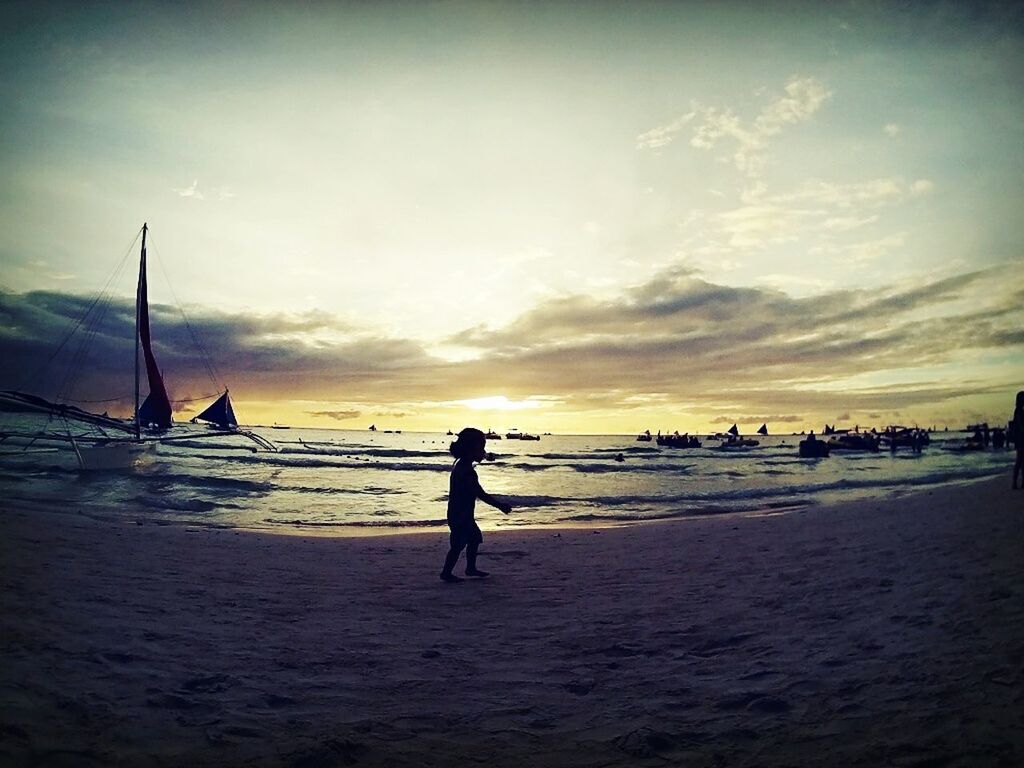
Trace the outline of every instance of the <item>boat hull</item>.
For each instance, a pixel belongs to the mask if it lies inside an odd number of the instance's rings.
[[[92,445],[84,445],[74,442],[73,446],[78,460],[80,469],[84,471],[98,471],[130,469],[143,460],[155,454],[156,443],[115,442]]]

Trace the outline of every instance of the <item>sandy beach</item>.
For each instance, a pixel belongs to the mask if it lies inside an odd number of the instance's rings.
[[[5,509],[2,519],[2,640],[0,764],[16,766],[224,766],[461,765],[516,766],[719,765],[1016,766],[1024,762],[1024,492],[1011,493],[1008,477],[895,498],[767,515],[722,516],[612,529],[537,530],[486,534],[479,565],[493,573],[487,580],[448,585],[436,578],[447,540],[443,533],[351,538],[303,538],[224,530],[109,522],[82,514]]]

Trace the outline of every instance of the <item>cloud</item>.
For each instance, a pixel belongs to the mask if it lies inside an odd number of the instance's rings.
[[[868,217],[848,216],[843,216],[831,217],[824,220],[821,225],[823,229],[836,232],[847,232],[878,221],[878,215],[866,216]]]
[[[692,121],[696,115],[696,111],[691,111],[662,126],[656,127],[642,134],[637,137],[637,149],[665,147],[672,142],[679,131]]]
[[[419,343],[354,326],[329,313],[235,315],[193,307],[188,323],[200,333],[215,375],[210,376],[179,312],[160,304],[152,308],[157,357],[174,400],[200,398],[228,384],[237,400],[301,399],[345,406],[308,411],[340,420],[368,412],[396,415],[496,398],[517,406],[531,404],[545,413],[685,407],[763,421],[783,421],[794,414],[851,412],[857,414],[937,404],[1010,385],[977,365],[987,356],[1019,355],[1024,345],[1024,316],[1019,289],[1005,281],[1007,266],[931,279],[886,290],[829,290],[799,299],[772,287],[734,287],[710,282],[678,264],[610,297],[573,294],[551,297],[502,327],[471,327],[443,341],[473,351],[469,359],[453,363],[428,354]],[[101,317],[89,314],[89,299],[59,292],[0,293],[0,352],[7,363],[0,373],[0,389],[22,387],[46,396],[63,395],[86,400],[119,398],[122,411],[131,401],[134,307],[128,299],[112,303]],[[49,362],[60,340],[83,314],[91,318]],[[78,343],[87,330],[93,342],[81,357]],[[77,357],[76,375],[68,378],[69,362]],[[889,385],[888,378],[921,383]],[[963,370],[977,371],[976,381],[969,381]]]
[[[781,131],[783,126],[806,121],[818,111],[831,94],[821,82],[811,77],[794,77],[787,84],[785,88],[786,95],[766,107],[755,121],[755,127],[759,134],[766,136],[774,135]]]
[[[215,187],[206,192],[201,191],[198,186],[198,181],[196,178],[189,187],[179,188],[172,188],[172,191],[180,197],[201,201],[207,199],[207,194],[211,195],[216,199],[220,201],[227,201],[236,197],[236,194],[228,188],[223,186]]]
[[[895,138],[901,132],[901,128],[898,124],[894,123],[887,123],[883,128],[884,133],[891,138]]]
[[[377,387],[385,396],[397,378],[395,371],[408,367],[429,371],[431,360],[416,341],[392,338],[371,329],[357,328],[332,314],[316,311],[297,314],[232,314],[192,307],[187,324],[180,310],[164,305],[152,305],[151,319],[155,353],[173,400],[188,400],[209,395],[229,385],[236,396],[300,397],[307,393],[320,398],[328,391],[370,393]],[[131,373],[134,362],[134,301],[118,298],[102,308],[86,298],[72,294],[37,291],[23,294],[0,292],[0,350],[11,364],[0,373],[0,388],[21,388],[46,396],[82,400],[118,399],[122,407],[131,402]],[[60,347],[60,342],[74,329],[70,339]]]
[[[191,198],[197,200],[202,200],[206,198],[203,193],[198,190],[198,181],[196,178],[189,187],[181,188],[173,188],[172,191],[184,198]]]
[[[729,246],[739,249],[760,248],[772,244],[795,240],[805,228],[808,222],[818,214],[814,211],[804,210],[771,204],[758,204],[745,206],[719,214],[716,221],[720,232],[723,233]]]
[[[709,419],[709,423],[714,424],[768,424],[766,425],[781,423],[800,423],[804,421],[804,416],[789,414],[787,415],[752,415],[720,416]]]
[[[362,415],[360,411],[356,410],[321,410],[319,411],[306,411],[306,414],[317,417],[324,417],[339,421],[351,420],[358,418]]]
[[[783,95],[766,105],[749,126],[730,109],[693,103],[690,111],[664,125],[655,127],[637,137],[637,149],[661,148],[669,145],[683,129],[693,124],[690,146],[704,150],[712,150],[724,140],[731,140],[735,147],[729,159],[738,170],[752,178],[760,175],[766,163],[765,155],[770,139],[780,133],[785,127],[809,120],[832,95],[822,82],[812,77],[794,76],[786,84]]]
[[[845,183],[838,183],[815,180],[805,182],[791,192],[768,195],[757,189],[745,195],[745,202],[761,202],[777,205],[795,203],[826,205],[841,209],[848,209],[856,207],[879,207],[903,201],[914,193],[914,186],[897,177],[882,177],[861,182]]]
[[[904,245],[905,234],[893,233],[857,244],[848,240],[847,233],[879,223],[884,210],[929,193],[933,183],[923,179],[908,182],[899,176],[876,178],[858,182],[838,183],[815,179],[805,181],[789,191],[771,193],[763,183],[756,183],[744,190],[739,207],[719,213],[708,222],[708,229],[722,249],[760,250],[773,245],[804,239],[809,240],[804,246],[811,255],[843,255],[863,261],[880,256],[885,250]]]

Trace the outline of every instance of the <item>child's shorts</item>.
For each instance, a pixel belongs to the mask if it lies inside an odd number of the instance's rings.
[[[448,523],[451,530],[450,537],[450,546],[455,549],[459,549],[473,543],[479,544],[483,541],[482,533],[475,521],[467,524],[454,525]]]

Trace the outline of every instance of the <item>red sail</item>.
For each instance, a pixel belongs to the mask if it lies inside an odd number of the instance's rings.
[[[159,429],[167,429],[172,425],[171,414],[172,410],[163,380],[152,350],[148,306],[148,294],[145,239],[143,240],[138,287],[139,334],[144,356],[150,392],[139,410],[139,422],[143,425],[152,425]]]

